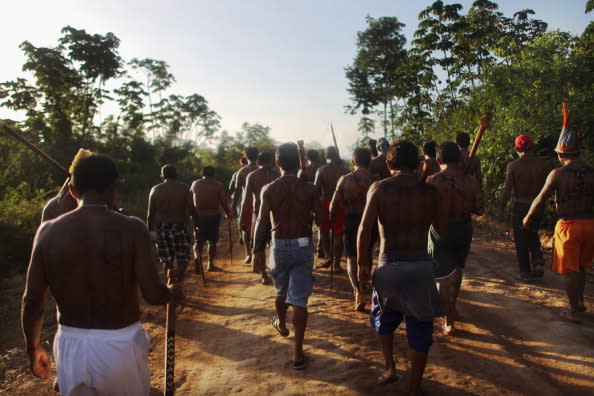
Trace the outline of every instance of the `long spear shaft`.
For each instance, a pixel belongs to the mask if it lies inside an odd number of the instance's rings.
[[[336,146],[337,153],[339,153],[339,151],[335,134],[332,123],[331,124],[331,129],[333,141],[335,148]],[[340,158],[340,155],[339,156]]]
[[[166,337],[165,360],[165,385],[164,396],[174,396],[174,372],[175,350],[175,303],[171,301],[167,304],[166,315]],[[172,268],[167,271],[168,284],[172,285]]]
[[[28,147],[37,154],[44,160],[51,164],[55,168],[62,173],[68,177],[70,176],[70,173],[62,166],[52,158],[40,149],[30,142],[20,134],[11,128],[4,124],[0,124],[3,130],[15,138]]]

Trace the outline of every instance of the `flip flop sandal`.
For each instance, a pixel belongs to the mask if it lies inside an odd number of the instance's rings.
[[[397,381],[400,378],[395,374],[393,374],[389,376],[384,375],[380,376],[377,380],[377,384],[380,385],[389,384]]]
[[[293,368],[296,370],[302,370],[306,368],[306,359],[304,358],[303,360],[296,362],[293,363]]]
[[[272,318],[272,326],[281,336],[286,337],[289,335],[289,330],[282,331],[279,326],[279,318],[275,316],[275,317]]]

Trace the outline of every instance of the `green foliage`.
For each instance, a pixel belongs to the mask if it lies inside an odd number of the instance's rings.
[[[454,140],[456,133],[463,131],[473,133],[483,112],[488,110],[494,112],[494,118],[481,143],[478,154],[481,158],[486,196],[498,197],[507,162],[514,159],[513,140],[520,132],[531,135],[536,144],[536,154],[548,160],[552,167],[558,166],[554,150],[561,124],[561,102],[566,102],[570,110],[572,123],[584,135],[584,150],[582,156],[588,163],[594,163],[594,112],[594,23],[590,24],[579,38],[563,31],[548,31],[546,22],[532,18],[534,11],[529,9],[520,10],[509,17],[502,14],[494,1],[476,0],[466,13],[460,4],[437,1],[419,13],[419,24],[407,56],[407,62],[399,68],[404,78],[383,81],[394,86],[383,87],[386,92],[397,92],[406,88],[407,94],[392,110],[394,124],[399,135],[419,144],[431,137],[439,143],[448,140]],[[347,68],[350,94],[359,97],[349,109],[353,114],[360,110],[363,116],[371,118],[373,111],[368,109],[382,102],[370,100],[373,87],[357,67]],[[487,200],[488,211],[496,207],[496,200]],[[369,130],[364,124],[360,130],[365,138]],[[592,10],[592,0],[587,0],[586,13]],[[356,61],[362,52],[358,49]]]

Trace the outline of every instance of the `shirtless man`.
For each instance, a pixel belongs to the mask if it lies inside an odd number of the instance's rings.
[[[78,204],[76,200],[70,195],[68,187],[69,182],[71,178],[68,178],[57,195],[49,200],[43,208],[41,222],[42,222],[56,218],[77,208]]]
[[[146,223],[158,247],[158,255],[163,266],[164,273],[173,266],[173,261],[177,262],[177,269],[176,278],[179,282],[183,281],[189,259],[190,245],[189,239],[186,229],[186,222],[190,216],[194,217],[194,207],[189,189],[186,184],[177,181],[177,171],[175,165],[167,164],[161,168],[161,183],[152,187],[149,196],[148,210]],[[196,226],[196,218],[193,222]]]
[[[373,295],[370,322],[379,339],[382,348],[386,370],[378,380],[380,384],[394,382],[397,378],[393,356],[393,333],[405,318],[411,365],[409,392],[414,395],[421,394],[420,384],[426,363],[428,350],[432,344],[433,318],[442,314],[441,302],[433,279],[431,259],[427,254],[427,235],[431,224],[442,233],[446,224],[445,204],[436,188],[418,179],[417,170],[419,159],[417,148],[409,141],[397,140],[391,144],[387,156],[389,166],[395,176],[373,184],[369,190],[361,224],[359,228],[357,251],[359,284],[365,284],[369,278],[369,255],[373,228],[379,221],[380,259],[373,281]]]
[[[322,207],[317,189],[310,183],[301,181],[297,176],[300,165],[300,160],[297,146],[293,143],[287,143],[278,147],[276,154],[276,162],[281,171],[281,177],[263,187],[261,195],[262,201],[255,231],[254,253],[263,254],[270,234],[272,231],[269,270],[277,295],[275,302],[276,316],[272,322],[272,326],[284,338],[290,334],[286,326],[286,314],[289,305],[293,307],[292,321],[294,326],[295,340],[293,355],[293,365],[296,370],[303,370],[306,364],[303,349],[303,343],[307,319],[307,303],[313,288],[313,248],[311,240],[311,230],[314,214],[318,223],[327,220],[327,213]]]
[[[115,164],[106,157],[94,155],[80,160],[74,167],[70,190],[80,204],[78,208],[56,219],[43,222],[37,231],[29,265],[22,307],[22,326],[32,371],[38,377],[48,379],[51,373],[49,357],[41,345],[41,332],[46,296],[49,289],[57,304],[59,326],[54,342],[54,353],[61,394],[150,394],[150,374],[148,363],[149,339],[140,324],[139,286],[145,300],[150,304],[159,305],[167,303],[172,297],[172,292],[161,282],[151,259],[151,238],[145,224],[139,219],[123,215],[107,208],[113,204],[118,176]]]
[[[253,207],[253,212],[252,223],[255,229],[255,220],[258,216],[261,204],[260,201],[260,194],[262,189],[266,184],[270,183],[280,177],[280,172],[272,167],[274,160],[272,152],[265,151],[258,154],[257,163],[260,168],[248,174],[246,181],[245,196],[244,200],[241,206],[242,213],[249,206]],[[266,272],[265,261],[265,255],[263,251],[253,255],[253,262],[252,266],[254,271],[261,274],[261,284],[271,284],[270,279]],[[271,242],[269,237],[267,242]]]
[[[457,144],[461,154],[461,166],[465,173],[475,176],[475,177],[482,187],[482,175],[480,159],[477,155],[469,159],[469,153],[468,148],[470,144],[470,137],[468,133],[462,132],[457,134],[456,139],[456,144]],[[481,128],[485,122],[485,117],[481,118]],[[488,119],[487,121],[486,121],[488,126]]]
[[[440,167],[436,159],[436,143],[433,141],[427,141],[423,146],[423,153],[424,159],[420,168],[420,177],[422,181],[426,181],[428,177],[440,171]]]
[[[349,172],[340,158],[337,150],[335,146],[330,146],[326,149],[325,158],[329,163],[320,167],[317,172],[314,183],[321,195],[322,205],[328,211],[339,178]],[[337,207],[332,220],[332,231],[334,235],[334,246],[331,246],[330,229],[330,221],[328,220],[320,225],[320,237],[319,239],[327,261],[317,267],[322,268],[327,268],[333,265],[336,272],[341,272],[340,262],[343,250],[342,236],[344,231],[344,208]],[[334,257],[334,264],[332,259]]]
[[[254,147],[250,147],[246,149],[245,154],[248,160],[248,165],[242,168],[238,172],[235,187],[235,192],[233,199],[232,207],[237,207],[240,197],[245,197],[244,189],[245,187],[247,175],[258,168],[256,161],[258,153],[258,149]],[[253,208],[250,204],[243,212],[244,215],[239,217],[239,222],[241,231],[241,235],[246,253],[244,263],[249,264],[252,262],[251,241],[252,218]]]
[[[549,197],[555,193],[556,209],[559,219],[555,228],[552,270],[565,275],[565,283],[569,304],[569,311],[564,311],[560,314],[567,320],[574,323],[582,323],[581,314],[587,310],[584,304],[585,274],[585,268],[590,268],[594,254],[594,169],[580,160],[581,144],[579,134],[574,130],[567,128],[567,115],[564,120],[564,126],[556,148],[557,155],[562,166],[550,172],[543,188],[533,202],[523,222],[525,227],[529,227]]]
[[[307,159],[309,163],[304,170],[300,173],[300,177],[302,181],[309,182],[314,182],[316,173],[320,166],[322,166],[319,160],[319,152],[313,149],[307,150]]]
[[[430,238],[428,249],[433,261],[433,272],[446,312],[446,317],[442,327],[445,334],[452,335],[455,330],[455,320],[457,316],[456,303],[462,280],[462,271],[469,253],[472,240],[472,231],[471,214],[483,215],[484,211],[483,193],[480,185],[474,176],[465,173],[460,164],[460,151],[454,142],[445,142],[438,147],[437,154],[437,160],[443,170],[429,177],[427,183],[431,184],[437,188],[445,201],[450,204],[447,208],[448,220],[447,233],[442,233],[432,227],[430,231]]]
[[[228,188],[231,194],[231,202],[233,202],[235,194],[235,189],[237,177],[239,170],[248,165],[248,161],[246,157],[242,156],[239,161],[240,167],[237,171],[233,173]],[[239,221],[239,214],[242,197],[239,195],[238,201],[238,205],[232,208],[236,216],[235,216]],[[242,242],[241,237],[240,240]]]
[[[357,234],[359,226],[365,206],[367,192],[371,183],[371,175],[369,171],[369,166],[371,159],[371,154],[369,150],[365,148],[356,148],[353,154],[352,163],[355,168],[353,172],[343,176],[339,179],[333,198],[330,204],[330,219],[334,216],[341,207],[344,211],[344,240],[345,250],[347,257],[347,270],[350,281],[353,288],[355,299],[355,310],[365,312],[365,297],[368,293],[368,289],[367,284],[359,285],[357,274],[357,264],[356,260],[357,256]],[[371,268],[372,261],[370,252],[368,265]]]
[[[194,251],[195,259],[194,264],[196,273],[199,273],[202,267],[201,263],[204,244],[208,241],[208,261],[207,270],[212,271],[216,270],[214,263],[216,252],[216,246],[219,236],[220,213],[219,208],[223,209],[229,222],[231,222],[234,216],[228,205],[223,184],[215,180],[215,168],[211,166],[205,166],[202,171],[202,178],[193,182],[190,188],[196,213],[194,218],[197,218],[196,233],[196,240],[194,246]]]
[[[380,138],[377,143],[376,147],[379,155],[371,160],[370,169],[373,181],[377,181],[382,180],[391,176],[390,172],[386,163],[386,154],[388,150],[389,146],[388,141],[384,138]]]
[[[532,202],[544,185],[549,169],[544,161],[531,155],[533,143],[529,135],[518,135],[515,140],[515,150],[520,158],[507,164],[506,176],[502,192],[502,196],[498,214],[499,219],[503,220],[505,207],[513,190],[514,196],[512,215],[513,233],[516,251],[516,256],[519,264],[520,280],[526,282],[544,275],[544,262],[538,230],[542,220],[543,211],[539,212],[534,218],[530,228],[524,228],[522,222],[528,211]]]

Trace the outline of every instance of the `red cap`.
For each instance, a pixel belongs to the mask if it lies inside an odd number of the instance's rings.
[[[521,135],[517,136],[515,140],[515,148],[518,149],[530,149],[533,147],[533,143],[531,137],[525,134]]]

